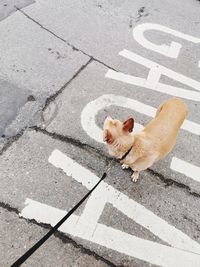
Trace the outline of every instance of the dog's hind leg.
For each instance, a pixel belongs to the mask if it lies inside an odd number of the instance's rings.
[[[134,171],[131,177],[133,182],[137,182],[137,181],[139,177],[139,173],[141,172],[138,171]]]
[[[153,165],[153,164],[158,158],[159,153],[154,153],[151,155],[142,157],[135,161],[132,166],[130,166],[134,172],[131,177],[133,180],[133,182],[135,182],[137,181],[139,177],[139,173],[144,170],[145,170]]]

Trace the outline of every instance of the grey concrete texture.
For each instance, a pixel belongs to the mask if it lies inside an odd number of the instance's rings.
[[[147,171],[143,173],[141,178],[137,183],[133,183],[130,178],[131,172],[128,170],[124,171],[118,162],[112,162],[108,171],[108,164],[104,156],[99,154],[88,146],[81,148],[76,143],[69,140],[61,140],[57,137],[52,138],[45,132],[26,131],[22,137],[6,150],[0,158],[0,171],[1,175],[0,202],[9,205],[12,209],[16,209],[20,212],[23,208],[25,199],[30,198],[54,207],[66,210],[72,207],[88,190],[60,170],[51,165],[48,161],[48,157],[55,148],[60,150],[79,163],[100,177],[104,171],[107,171],[107,177],[105,181],[132,199],[143,205],[145,207],[198,242],[200,242],[199,228],[200,206],[199,198],[192,196],[184,189],[174,186],[168,186],[156,176]],[[165,244],[165,243],[148,231],[136,223],[108,204],[107,204],[99,220],[99,222],[112,227],[139,237]],[[129,267],[134,266],[149,266],[149,264],[127,256],[117,252],[79,238],[72,236],[71,238],[79,244],[116,265]],[[84,207],[84,204],[75,214],[80,215]],[[33,237],[36,231],[34,228],[30,230]],[[46,258],[46,252],[44,251],[39,254]]]
[[[86,64],[89,58],[78,51],[74,50],[64,42],[56,38],[51,34],[45,31],[35,23],[27,18],[18,11],[0,23],[0,62],[1,66],[0,71],[0,83],[1,105],[0,109],[1,119],[1,125],[0,134],[4,134],[8,137],[15,135],[23,128],[34,125],[41,119],[41,110],[44,106],[48,98],[56,93],[71,79],[82,66]]]
[[[168,157],[142,173],[137,183],[131,183],[131,170],[122,170],[120,164],[109,157],[105,146],[92,139],[82,128],[80,116],[86,104],[104,94],[113,94],[131,98],[156,108],[162,102],[171,96],[170,95],[104,78],[109,67],[131,75],[146,78],[150,70],[118,55],[123,49],[127,49],[189,77],[199,80],[198,64],[200,52],[200,46],[159,32],[151,31],[144,34],[148,39],[157,44],[170,44],[172,40],[183,44],[179,57],[174,60],[144,48],[133,39],[132,30],[136,25],[147,22],[160,24],[193,36],[200,37],[199,19],[200,5],[196,0],[168,1],[130,1],[79,0],[75,1],[31,0],[13,0],[11,1],[0,1],[0,172],[1,176],[0,197],[0,244],[0,266],[8,266],[29,247],[45,234],[50,226],[19,218],[19,214],[25,206],[25,199],[29,198],[66,211],[76,204],[88,190],[69,176],[49,163],[48,159],[54,148],[58,149],[100,177],[105,170],[107,174],[106,183],[140,204],[199,243],[200,243],[200,229],[199,225],[200,211],[200,185],[192,179],[170,170],[171,157],[175,156],[200,167],[199,153],[200,143],[199,137],[181,129],[174,151]],[[145,267],[153,265],[80,238],[59,232],[27,261],[27,266],[102,266]],[[167,244],[148,230],[126,216],[107,202],[98,222],[102,224],[135,236],[162,244]],[[101,129],[106,115],[123,120],[132,115],[136,122],[145,125],[151,118],[139,113],[115,106],[111,106],[97,113],[96,122]],[[189,108],[188,120],[199,123],[200,115],[198,101],[186,101]],[[162,76],[160,82],[189,89],[190,87]],[[18,133],[28,127],[37,125],[39,129],[26,130],[21,137]],[[74,214],[81,215],[85,206],[85,202]]]
[[[0,153],[1,153],[3,149],[7,142],[8,141],[3,138],[0,138]]]
[[[19,88],[14,85],[9,83],[9,82],[1,80],[0,83],[0,115],[1,119],[0,130],[0,135],[2,136],[5,132],[5,130],[10,123],[15,119],[21,107],[21,106],[25,105],[28,100],[28,96],[32,93],[28,90],[24,90],[26,89]]]
[[[15,7],[22,8],[35,2],[34,0],[5,0],[1,0],[0,3],[0,21],[6,18],[14,12],[18,11],[17,10],[17,8]]]
[[[183,43],[181,54],[177,60],[168,58],[157,53],[144,48],[133,39],[132,30],[136,25],[147,22],[160,24],[179,31],[198,37],[200,36],[199,19],[200,6],[198,1],[194,0],[190,1],[185,0],[181,1],[147,1],[148,0],[136,1],[127,0],[125,1],[106,1],[100,0],[75,1],[68,1],[38,0],[36,3],[22,10],[43,26],[68,42],[77,48],[112,67],[120,71],[140,77],[146,77],[147,69],[133,62],[130,62],[117,54],[122,50],[127,49],[163,65],[171,69],[198,80],[199,76],[197,67],[200,50],[199,46],[172,36],[171,38],[167,35],[154,31],[146,33],[147,38],[157,44],[169,44],[172,40]],[[197,123],[200,117],[197,114]],[[70,24],[70,28],[65,26]],[[171,84],[177,84],[172,81]]]
[[[1,189],[1,201],[10,205],[15,208],[22,209],[26,198],[31,198],[43,203],[62,209],[68,209],[75,205],[80,198],[88,191],[72,179],[67,179],[66,175],[62,172],[58,170],[48,162],[48,159],[54,149],[56,148],[69,155],[81,164],[87,162],[87,165],[94,169],[96,174],[102,175],[102,173],[106,165],[106,161],[99,156],[96,152],[86,151],[82,148],[78,146],[74,146],[69,143],[64,146],[62,142],[42,134],[34,131],[28,131],[21,138],[5,151],[1,157],[0,169],[2,186]],[[78,195],[74,194],[77,190]],[[6,191],[2,189],[6,187]],[[95,152],[96,157],[93,156]]]
[[[19,219],[18,214],[12,212],[0,207],[0,233],[1,231],[0,240],[0,266],[8,267],[12,264],[44,235],[46,234],[48,230],[41,226],[37,225],[33,222],[28,221],[22,218]],[[56,267],[54,266],[63,267],[86,267],[88,266],[103,267],[110,266],[101,260],[95,259],[92,255],[88,255],[82,248],[78,246],[70,240],[66,238],[60,239],[59,236],[53,236],[22,265],[27,266],[34,267],[38,266],[43,267]]]
[[[54,103],[50,105],[58,106],[58,111],[51,123],[47,125],[47,130],[52,133],[55,133],[77,139],[99,149],[103,153],[108,156],[108,155],[105,145],[97,142],[87,135],[87,134],[83,129],[81,123],[81,113],[84,108],[89,102],[94,100],[104,94],[113,94],[120,95],[138,100],[143,103],[147,103],[156,108],[164,101],[169,98],[162,94],[158,98],[158,94],[148,94],[147,97],[145,90],[140,90],[136,87],[129,88],[131,87],[124,83],[123,86],[119,83],[110,79],[104,78],[107,71],[106,67],[96,62],[92,62],[76,77],[62,94],[58,96]],[[174,180],[181,184],[187,185],[192,192],[200,193],[200,184],[190,178],[171,170],[170,165],[172,157],[174,156],[192,163],[198,166],[200,165],[199,150],[200,144],[198,136],[184,130],[181,130],[178,137],[176,145],[172,152],[164,159],[152,166],[151,169],[161,174],[168,179]],[[114,118],[124,120],[132,116],[135,120],[135,122],[145,125],[149,122],[151,118],[139,113],[131,111],[128,109],[111,106],[99,112],[96,118],[96,122],[99,127],[102,128],[105,117],[109,115]],[[48,119],[48,108],[45,112]],[[195,111],[192,118],[196,117]]]

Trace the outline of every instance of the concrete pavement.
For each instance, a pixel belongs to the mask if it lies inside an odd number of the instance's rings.
[[[199,154],[200,142],[199,107],[200,95],[199,60],[200,45],[199,16],[200,6],[198,1],[156,1],[72,1],[37,0],[33,1],[3,1],[1,5],[0,20],[0,113],[1,117],[0,130],[0,171],[1,175],[0,204],[1,231],[0,240],[0,266],[8,266],[40,238],[98,181],[104,171],[107,171],[107,178],[92,195],[42,248],[37,251],[24,265],[31,266],[183,266],[200,266],[200,167]],[[130,178],[131,170],[122,170],[120,164],[109,157],[102,141],[102,125],[106,114],[123,120],[132,115],[136,123],[136,131],[140,130],[154,115],[157,107],[162,101],[173,96],[182,97],[188,104],[189,114],[180,132],[175,149],[169,156],[142,173],[138,182],[133,184]]]

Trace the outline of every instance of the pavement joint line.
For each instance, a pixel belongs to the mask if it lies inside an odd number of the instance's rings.
[[[5,142],[0,150],[0,156],[2,154],[4,150],[8,143],[7,139],[6,141],[3,142]],[[1,141],[0,140],[0,142],[1,142]]]
[[[7,142],[4,146],[0,152],[0,156],[15,142],[21,137],[26,129],[33,130],[37,132],[41,132],[42,134],[47,135],[53,138],[54,139],[64,142],[69,143],[77,147],[84,149],[88,152],[95,154],[95,155],[104,159],[106,164],[106,169],[109,169],[112,162],[114,162],[118,163],[118,161],[106,155],[94,147],[86,143],[82,143],[80,140],[70,137],[61,135],[54,132],[54,133],[49,132],[45,129],[43,129],[37,126],[31,126],[33,127],[26,128],[20,131],[16,136],[9,138]],[[160,181],[164,183],[166,187],[171,186],[175,186],[175,187],[184,189],[187,193],[195,197],[200,198],[200,194],[199,194],[195,192],[191,191],[190,187],[186,185],[169,178],[164,177],[164,175],[153,170],[148,168],[149,169],[145,170],[155,177],[157,177]]]
[[[2,202],[0,202],[0,207],[8,211],[9,212],[13,212],[18,215],[20,214],[18,213],[20,213],[18,209],[10,206],[9,204]]]
[[[120,266],[116,265],[110,261],[87,248],[86,249],[83,245],[79,244],[74,240],[70,237],[63,233],[58,230],[57,230],[54,235],[57,238],[63,243],[66,244],[70,244],[74,247],[79,249],[82,254],[86,254],[95,258],[96,260],[101,261],[105,263],[109,266],[114,267],[125,267],[121,265]],[[37,225],[45,229],[49,230],[53,227],[51,225],[43,223],[39,223],[35,220],[33,219],[29,219],[22,217],[20,217],[19,215],[20,213],[18,209],[10,206],[10,205],[3,202],[0,202],[0,207],[4,209],[9,212],[12,212],[19,216],[19,217],[20,220],[24,220],[25,221],[29,224],[32,224]]]
[[[53,138],[53,139],[68,143],[80,148],[84,149],[88,152],[95,154],[98,157],[100,157],[104,159],[106,163],[106,166],[108,166],[111,159],[112,160],[114,159],[110,157],[107,157],[100,151],[94,147],[86,143],[84,143],[77,139],[71,137],[65,136],[55,133],[48,132],[46,129],[43,129],[37,126],[32,126],[34,127],[29,127],[29,129],[32,129],[36,131],[36,132],[40,132]]]
[[[30,127],[30,129],[32,129],[36,131],[36,132],[40,132],[53,138],[54,139],[64,142],[69,143],[73,145],[81,148],[84,149],[89,152],[95,153],[95,155],[99,156],[105,160],[106,164],[106,168],[109,168],[110,164],[113,162],[119,163],[118,160],[112,158],[106,155],[100,151],[96,148],[86,143],[82,143],[80,140],[70,137],[61,135],[54,132],[52,133],[46,130],[36,126],[37,127]],[[148,168],[149,169],[145,170],[155,177],[157,177],[161,182],[165,184],[165,187],[171,186],[175,186],[177,188],[185,190],[188,194],[198,198],[200,198],[200,194],[193,192],[189,186],[176,181],[170,178],[163,177],[165,176],[153,170]]]
[[[57,91],[53,94],[51,95],[46,99],[42,109],[42,111],[45,111],[47,107],[48,107],[50,103],[54,101],[58,95],[62,93],[65,88],[79,75],[81,71],[82,71],[94,60],[91,56],[86,63],[82,65],[68,81]],[[4,151],[6,151],[8,147],[10,147],[15,140],[19,140],[18,139],[28,127],[29,126],[25,126],[21,131],[14,136],[9,137],[6,142],[2,149],[0,151],[0,156],[2,155]],[[41,115],[41,119],[43,119],[43,115]]]
[[[147,171],[154,176],[158,177],[159,179],[160,180],[166,184],[166,187],[171,186],[175,186],[179,188],[186,189],[184,190],[190,194],[190,195],[200,198],[200,194],[199,194],[195,192],[191,191],[190,187],[186,185],[176,181],[170,178],[165,178],[162,174],[155,171],[149,168],[148,167]]]
[[[18,140],[23,134],[25,130],[26,129],[22,129],[21,131],[14,136],[10,137],[7,139],[5,144],[1,150],[0,153],[0,157],[14,142],[18,141]]]
[[[94,59],[90,58],[85,64],[81,66],[71,78],[57,91],[52,95],[47,98],[46,100],[43,108],[42,111],[45,111],[49,104],[56,99],[57,96],[62,93],[65,88],[82,72],[92,61]]]
[[[35,23],[44,30],[51,34],[55,37],[63,42],[64,42],[69,46],[75,51],[78,51],[87,56],[91,59],[105,66],[106,67],[115,71],[117,71],[117,70],[110,66],[98,59],[89,54],[78,48],[72,44],[68,42],[64,39],[56,34],[52,31],[45,27],[29,15],[23,10],[22,9],[17,7],[18,6],[13,6],[27,18]]]

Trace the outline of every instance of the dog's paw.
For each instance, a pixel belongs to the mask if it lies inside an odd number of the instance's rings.
[[[139,177],[139,172],[134,172],[131,177],[133,182],[137,182],[137,181]]]
[[[130,167],[129,166],[125,164],[122,164],[122,169],[126,169]]]

